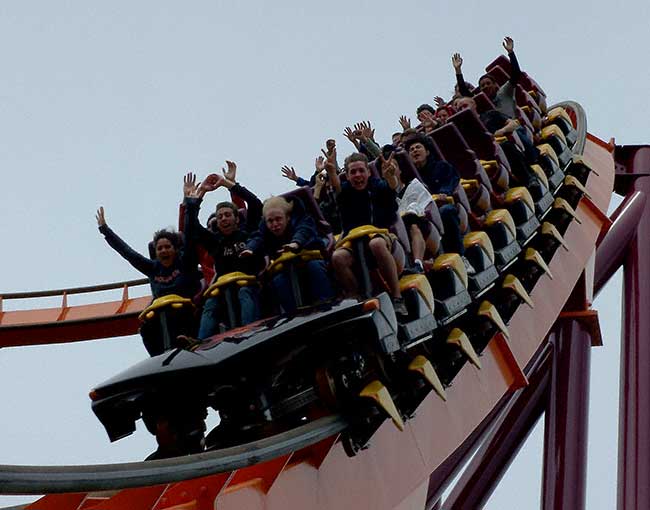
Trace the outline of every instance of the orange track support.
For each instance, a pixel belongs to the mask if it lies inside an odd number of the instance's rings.
[[[340,442],[334,437],[288,455],[244,469],[158,487],[124,490],[101,500],[83,495],[46,496],[30,507],[52,510],[68,510],[86,508],[113,510],[150,508],[156,510],[216,510],[343,509],[420,510],[424,508],[430,474],[462,444],[505,396],[526,383],[523,369],[542,346],[547,333],[560,315],[578,281],[593,281],[592,260],[596,241],[610,223],[605,215],[613,187],[614,163],[611,146],[589,134],[584,153],[584,161],[599,172],[590,174],[587,186],[591,198],[584,197],[575,211],[581,223],[572,222],[564,236],[569,250],[558,249],[549,265],[554,279],[543,275],[531,293],[534,309],[521,305],[509,323],[510,340],[498,335],[484,351],[481,360],[482,370],[467,363],[447,390],[447,403],[431,392],[401,433],[388,419],[372,438],[370,447],[353,458],[347,457]],[[32,331],[73,320],[80,322],[92,338],[101,338],[112,321],[125,320],[121,324],[122,331],[129,331],[130,320],[144,301],[134,300],[121,308],[116,303],[70,308],[60,321],[55,310],[26,313],[23,326],[28,338],[33,339]],[[6,313],[0,325],[0,344],[5,345],[14,337],[6,335],[9,327]],[[63,335],[52,333],[50,337],[62,341],[72,341]],[[82,330],[80,324],[73,339],[79,339]],[[37,316],[41,322],[28,322]]]

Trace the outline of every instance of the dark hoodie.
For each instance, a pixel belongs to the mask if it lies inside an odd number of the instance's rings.
[[[134,250],[106,225],[99,227],[99,231],[103,234],[108,244],[132,265],[136,269],[148,277],[154,299],[166,295],[173,294],[192,299],[199,290],[201,274],[198,270],[198,263],[195,250],[191,245],[191,232],[186,222],[186,230],[185,245],[178,248],[174,263],[169,267],[165,267],[156,259],[150,259],[140,254]]]
[[[405,147],[407,152],[411,144],[418,143],[422,143],[428,151],[429,155],[423,168],[418,168],[418,172],[428,190],[433,194],[441,194],[452,195],[458,186],[460,181],[460,177],[454,166],[449,163],[438,158],[429,138],[419,135],[407,141]]]
[[[296,197],[288,197],[287,201],[293,204],[293,208],[290,214],[290,219],[283,236],[279,237],[275,236],[267,227],[263,219],[259,225],[259,230],[253,233],[250,237],[247,244],[247,249],[251,250],[256,256],[267,256],[274,259],[285,244],[297,243],[301,249],[322,249],[324,246],[324,242],[318,232],[316,223],[312,216],[306,211],[304,205],[300,199]]]
[[[237,184],[232,188],[231,193],[241,198],[246,202],[247,210],[246,223],[227,236],[218,231],[213,232],[200,225],[198,215],[201,199],[186,199],[186,215],[192,224],[193,231],[196,232],[197,242],[205,248],[214,261],[215,272],[220,276],[235,271],[250,273],[252,269],[247,260],[239,258],[239,254],[246,248],[246,244],[252,232],[256,229],[261,217],[262,203],[255,195],[244,187]]]

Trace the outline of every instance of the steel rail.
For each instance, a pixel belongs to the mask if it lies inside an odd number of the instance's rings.
[[[7,293],[0,293],[0,299],[4,300],[36,298],[61,296],[65,294],[70,295],[97,292],[118,289],[125,287],[132,287],[142,285],[149,283],[148,278],[141,278],[105,284],[101,284],[89,286],[39,291],[34,291]]]
[[[84,492],[132,488],[176,482],[240,469],[302,449],[341,432],[347,427],[347,422],[338,415],[330,415],[280,434],[243,445],[182,457],[155,461],[109,464],[68,466],[34,466],[0,465],[0,494],[38,495],[48,493]]]
[[[575,128],[577,132],[577,138],[572,150],[573,153],[577,155],[583,155],[587,139],[587,117],[584,108],[578,103],[574,101],[565,101],[553,105],[550,109],[557,107],[569,108],[574,111],[576,118],[576,124]]]

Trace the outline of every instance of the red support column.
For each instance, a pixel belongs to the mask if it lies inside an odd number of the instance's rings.
[[[444,509],[449,510],[481,509],[488,499],[546,408],[550,375],[550,368],[553,352],[552,348],[548,345],[541,365],[533,373],[528,375],[529,385],[519,390],[515,399],[507,408],[503,417],[474,457],[449,496],[444,503]]]
[[[554,352],[548,404],[545,419],[545,436],[542,490],[542,510],[584,510],[586,494],[587,440],[591,335],[584,325],[578,320],[565,319],[558,322],[551,336],[555,348]]]
[[[620,393],[619,410],[618,510],[647,510],[650,506],[650,211],[647,206],[637,226],[637,235],[631,242],[624,264],[624,295],[622,321]],[[616,160],[632,176],[629,193],[639,191],[646,194],[650,193],[650,147],[616,147]]]
[[[611,216],[612,224],[598,246],[596,251],[594,285],[594,295],[596,296],[611,277],[620,267],[623,263],[631,240],[636,236],[637,227],[645,209],[646,201],[646,195],[641,192],[633,192],[627,195],[625,199]]]

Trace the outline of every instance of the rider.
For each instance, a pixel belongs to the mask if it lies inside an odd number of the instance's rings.
[[[245,249],[250,233],[256,229],[261,217],[262,203],[252,192],[227,177],[216,174],[210,174],[199,187],[205,192],[213,191],[223,186],[236,196],[245,201],[247,205],[246,225],[240,225],[239,210],[233,202],[219,202],[216,207],[216,231],[212,231],[200,225],[198,219],[201,197],[189,199],[186,204],[187,217],[195,232],[198,244],[203,245],[214,260],[215,280],[222,275],[236,271],[250,272],[249,265],[238,256]],[[258,288],[251,286],[244,286],[239,289],[238,297],[241,307],[241,321],[244,325],[254,321],[260,317]],[[210,297],[205,302],[198,333],[199,339],[204,339],[216,333],[219,325],[218,297]],[[236,163],[229,162],[230,169],[236,171]],[[237,175],[231,172],[230,177]]]
[[[154,234],[153,243],[156,256],[155,259],[148,258],[135,251],[125,242],[106,224],[104,208],[100,206],[96,215],[99,230],[104,236],[108,244],[130,263],[133,267],[148,277],[154,299],[167,295],[174,294],[189,299],[193,298],[200,288],[200,280],[201,276],[197,269],[196,253],[192,245],[192,233],[191,226],[186,223],[186,234],[184,240],[178,233],[162,229]],[[143,335],[143,341],[149,354],[153,356],[162,352],[156,342],[157,338],[151,338],[147,335]],[[185,184],[193,180],[194,176],[190,173],[185,176]],[[189,200],[187,194],[185,200]]]
[[[435,195],[437,200],[444,200],[447,196],[451,196],[459,184],[460,178],[454,167],[450,164],[437,158],[433,147],[430,138],[422,135],[418,135],[406,139],[405,147],[425,184],[431,193]],[[443,204],[439,209],[444,228],[444,234],[442,240],[445,252],[452,253],[464,254],[463,240],[458,212],[455,205],[449,204]]]
[[[327,153],[326,168],[337,196],[343,229],[343,237],[353,229],[364,224],[386,229],[395,223],[397,215],[396,189],[399,181],[395,176],[395,162],[391,158],[383,169],[384,178],[372,177],[367,158],[364,154],[354,153],[346,158],[344,166],[347,180],[342,184],[336,172],[336,150]],[[369,242],[369,248],[380,274],[386,283],[397,314],[404,315],[408,314],[399,286],[399,276],[404,267],[405,257],[404,249],[394,235],[375,235]],[[355,261],[354,255],[348,247],[340,247],[332,254],[332,263],[338,279],[346,295],[353,296],[358,293],[359,285],[353,269]]]
[[[263,220],[258,231],[251,235],[245,250],[241,254],[242,259],[254,255],[256,259],[266,256],[273,260],[285,252],[299,252],[303,250],[323,250],[325,243],[318,232],[314,219],[306,210],[301,200],[292,196],[288,200],[282,197],[271,197],[263,203]],[[304,268],[299,268],[301,280],[307,283],[309,295],[308,301],[314,303],[330,300],[334,293],[325,263],[322,258],[306,261]],[[273,277],[272,286],[284,311],[288,313],[294,312],[297,307],[291,287],[291,282],[287,273],[283,271]]]

